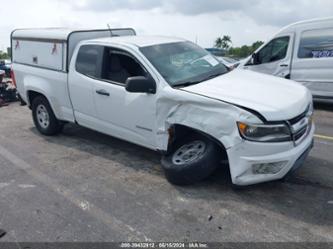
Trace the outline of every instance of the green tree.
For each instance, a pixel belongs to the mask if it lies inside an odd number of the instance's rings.
[[[0,59],[9,59],[10,57],[8,54],[8,53],[1,51],[0,52]]]
[[[247,57],[260,47],[263,43],[262,41],[257,41],[252,44],[253,45],[247,46],[249,45],[244,45],[240,47],[231,47],[228,51],[228,56],[236,58],[243,58]]]
[[[215,45],[213,45],[217,48],[218,48],[222,49],[227,50],[231,47],[232,41],[231,42],[231,37],[227,35],[222,36],[224,37],[218,37],[215,41]]]
[[[0,59],[8,59],[9,57],[7,53],[0,52]]]
[[[253,43],[251,47],[251,53],[252,53],[258,49],[263,43],[264,45],[264,42],[262,41],[257,41]]]
[[[215,44],[214,47],[219,48],[223,47],[222,46],[222,39],[223,38],[219,37],[215,40]]]
[[[240,55],[241,59],[243,57],[248,57],[246,56],[250,55],[251,51],[251,47],[247,46],[248,45],[243,45],[240,49]]]
[[[11,57],[11,47],[7,47],[7,54],[10,59]]]
[[[231,46],[232,43],[231,38],[230,36],[226,35],[225,34],[222,38],[222,49],[228,50]]]

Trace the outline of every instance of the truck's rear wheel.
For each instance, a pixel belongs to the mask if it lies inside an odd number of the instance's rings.
[[[34,123],[39,132],[45,135],[49,136],[58,134],[62,130],[63,124],[56,118],[52,109],[47,99],[43,96],[38,96],[33,99],[32,104],[32,114]]]
[[[218,165],[220,160],[220,148],[212,141],[203,135],[193,134],[175,144],[172,149],[171,153],[162,157],[162,165],[167,179],[170,182],[177,185],[188,185],[202,180],[206,178],[214,172]]]

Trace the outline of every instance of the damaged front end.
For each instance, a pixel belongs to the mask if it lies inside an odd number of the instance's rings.
[[[166,88],[158,98],[157,103],[157,119],[158,123],[157,136],[157,142],[159,150],[167,152],[178,137],[179,136],[185,136],[189,130],[203,134],[217,142],[226,152],[233,184],[240,185],[248,185],[283,178],[293,167],[295,163],[307,149],[311,146],[314,129],[311,118],[306,119],[308,123],[301,139],[295,142],[290,133],[290,126],[282,124],[274,124],[268,125],[263,122],[260,116],[248,110],[226,102],[190,93],[181,89]],[[258,124],[251,126],[247,124]],[[183,129],[176,128],[181,126]]]

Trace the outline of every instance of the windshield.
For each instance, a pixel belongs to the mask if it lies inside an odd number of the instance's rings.
[[[162,44],[140,48],[140,50],[171,86],[177,86],[195,84],[228,72],[227,68],[208,52],[195,44],[190,42],[178,42],[174,43]]]

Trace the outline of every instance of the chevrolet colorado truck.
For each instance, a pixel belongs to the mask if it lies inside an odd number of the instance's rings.
[[[205,179],[223,162],[227,161],[233,185],[247,185],[284,178],[288,174],[302,165],[313,145],[314,125],[312,121],[313,106],[311,93],[306,88],[295,82],[245,70],[238,69],[230,71],[214,57],[205,50],[192,42],[178,38],[155,36],[137,36],[133,29],[96,30],[43,29],[14,30],[11,35],[13,70],[13,74],[19,95],[31,109],[34,123],[40,133],[47,136],[59,134],[66,123],[71,122],[139,145],[162,153],[162,165],[167,179],[174,184],[184,185]]]

